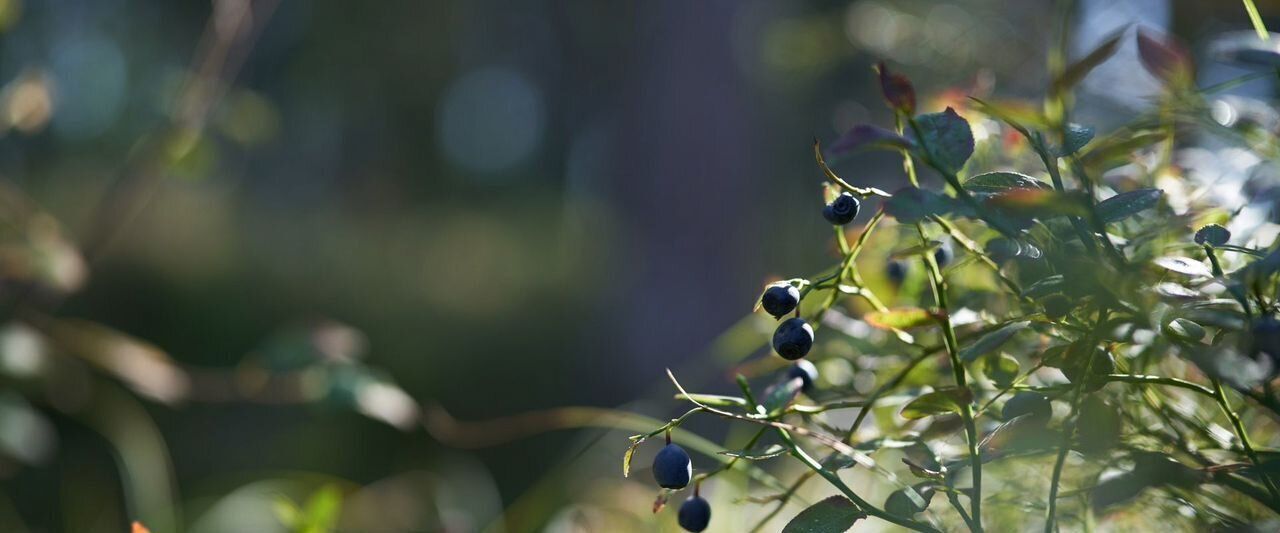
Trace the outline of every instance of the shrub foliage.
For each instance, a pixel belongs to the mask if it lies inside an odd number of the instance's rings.
[[[689,490],[728,470],[745,470],[754,480],[749,502],[772,507],[768,521],[812,478],[828,483],[831,495],[798,513],[784,531],[843,531],[859,520],[879,520],[916,531],[1074,529],[1108,519],[1133,526],[1180,522],[1193,529],[1275,528],[1280,506],[1280,474],[1274,445],[1280,406],[1271,382],[1280,371],[1276,281],[1280,252],[1265,204],[1220,193],[1213,182],[1192,178],[1176,161],[1182,150],[1220,147],[1266,160],[1277,149],[1275,134],[1245,120],[1228,124],[1213,116],[1211,101],[1219,91],[1274,72],[1264,72],[1214,87],[1196,87],[1188,52],[1169,38],[1139,30],[1136,39],[1144,67],[1165,87],[1157,106],[1104,135],[1071,120],[1071,88],[1118,48],[1119,34],[1079,61],[1053,70],[1043,107],[970,98],[929,113],[907,77],[878,65],[879,86],[895,118],[893,124],[856,126],[830,143],[813,145],[817,167],[825,177],[824,202],[856,197],[870,218],[850,230],[830,215],[838,259],[820,274],[769,284],[763,312],[756,321],[781,327],[772,344],[777,352],[739,369],[740,396],[710,395],[687,389],[673,373],[669,379],[690,411],[647,434],[633,436],[625,461],[647,440],[664,435],[682,443],[681,424],[697,416],[716,416],[753,428],[747,441],[726,443],[710,469],[696,467]],[[830,166],[869,149],[901,153],[905,185],[891,193],[861,184],[857,172],[838,173]],[[883,487],[853,486],[847,469],[861,469]],[[1232,56],[1274,63],[1277,55],[1256,50]],[[803,473],[774,466],[790,458],[806,467]],[[662,490],[656,508],[674,491]]]

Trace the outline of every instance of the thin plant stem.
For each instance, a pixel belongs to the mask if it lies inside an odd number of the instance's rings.
[[[1056,527],[1057,502],[1062,472],[1076,426],[1078,422],[1078,415],[1084,387],[1088,380],[1095,357],[1094,353],[1091,349],[1089,359],[1086,363],[1084,371],[1081,375],[1085,377],[1080,384],[1075,384],[1068,422],[1063,429],[1062,441],[1056,456],[1051,479],[1044,531],[1046,533],[1053,533]],[[1093,342],[1098,330],[1105,321],[1109,311],[1103,307],[1099,314],[1097,322],[1089,337],[1089,343]]]
[[[1245,453],[1253,464],[1259,468],[1259,476],[1263,481],[1273,501],[1280,502],[1280,492],[1271,477],[1261,468],[1262,462],[1253,447],[1247,431],[1238,415],[1232,408],[1219,379],[1212,379],[1214,396],[1223,412],[1229,420],[1238,438]]]

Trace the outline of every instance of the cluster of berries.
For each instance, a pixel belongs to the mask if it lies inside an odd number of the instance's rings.
[[[815,333],[811,325],[798,315],[801,294],[796,286],[785,282],[769,286],[761,297],[760,306],[770,315],[779,319],[794,312],[797,316],[782,321],[777,327],[772,338],[772,347],[778,355],[795,363],[789,367],[785,376],[787,380],[799,379],[801,391],[810,391],[818,377],[818,371],[812,363],[802,360],[812,349],[815,339]],[[677,490],[685,488],[694,477],[690,455],[680,446],[670,442],[668,437],[668,444],[655,455],[652,471],[659,486],[666,489]],[[699,495],[696,486],[694,494],[681,505],[678,512],[678,524],[689,532],[701,532],[707,528],[711,517],[710,503]],[[823,208],[822,215],[831,224],[841,226],[853,221],[860,209],[860,201],[850,193],[844,192],[837,196]],[[893,259],[888,265],[888,277],[896,284],[901,283],[907,272],[907,263]],[[940,266],[945,266],[952,261],[953,253],[949,247],[941,246],[935,252],[935,259]],[[1027,409],[1039,417],[1048,402],[1045,398],[1043,403],[1032,406],[1016,407],[1012,410]],[[1009,404],[1025,403],[1028,398],[1016,398]]]
[[[656,481],[663,488],[677,490],[685,488],[692,478],[692,467],[690,455],[680,446],[670,442],[668,437],[668,444],[655,455],[652,471]],[[699,494],[696,486],[694,494],[681,505],[678,511],[678,523],[685,530],[696,533],[705,530],[708,526],[711,516],[710,504]]]

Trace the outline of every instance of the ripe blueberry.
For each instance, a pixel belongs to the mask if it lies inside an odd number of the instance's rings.
[[[1052,417],[1052,408],[1050,400],[1045,396],[1035,392],[1023,391],[1015,394],[1004,404],[1002,411],[1002,416],[1006,421],[1022,415],[1027,415],[1026,419],[1041,424],[1046,424]]]
[[[1021,246],[1015,241],[1002,237],[998,237],[992,239],[986,243],[985,250],[988,256],[997,263],[1003,263],[1016,257],[1022,254]]]
[[[944,244],[935,250],[934,254],[935,260],[939,268],[943,268],[950,264],[954,257],[954,253],[950,246]]]
[[[782,322],[775,331],[772,341],[772,347],[782,358],[790,360],[796,360],[806,356],[814,344],[814,332],[811,326],[804,320],[800,318],[792,318]]]
[[[681,527],[687,531],[696,533],[705,530],[709,523],[711,516],[711,509],[709,503],[704,499],[698,495],[694,495],[685,501],[678,510],[678,522]]]
[[[795,310],[799,302],[800,296],[799,291],[793,286],[789,284],[777,284],[771,286],[766,289],[761,298],[761,304],[765,311],[776,318],[779,318]]]
[[[824,218],[833,225],[844,225],[852,222],[858,213],[860,206],[859,201],[851,194],[847,192],[843,192],[825,206],[822,213]]]
[[[1252,340],[1254,348],[1257,352],[1267,355],[1274,362],[1280,362],[1280,320],[1272,316],[1265,316],[1255,321],[1252,330],[1253,338]]]
[[[1046,317],[1052,320],[1057,320],[1069,314],[1072,308],[1072,303],[1070,299],[1061,294],[1056,294],[1045,297],[1041,302]]]
[[[890,282],[896,286],[902,284],[906,277],[908,269],[908,266],[905,262],[897,260],[890,260],[886,266],[886,275]]]
[[[685,487],[690,480],[692,473],[691,459],[685,450],[676,444],[668,444],[654,457],[653,474],[660,487],[671,489],[680,489]]]
[[[807,391],[811,390],[818,376],[818,372],[815,366],[810,362],[805,360],[801,360],[792,365],[788,370],[787,375],[788,380],[799,378],[802,380],[802,390]]]

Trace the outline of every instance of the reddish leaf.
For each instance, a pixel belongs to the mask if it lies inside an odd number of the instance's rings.
[[[1077,195],[1045,189],[1015,188],[1003,193],[992,196],[985,202],[989,205],[1011,213],[1040,218],[1056,215],[1067,215],[1082,216],[1087,214],[1087,210]]]
[[[665,507],[671,493],[666,490],[661,490],[655,500],[652,507],[652,511],[654,514],[658,513]]]
[[[1138,50],[1141,61],[1145,68],[1153,75],[1167,83],[1185,83],[1190,81],[1192,72],[1190,56],[1185,47],[1169,36],[1157,34],[1140,28],[1137,33]]]
[[[876,68],[883,96],[890,107],[907,115],[913,115],[916,105],[916,97],[914,89],[911,83],[905,76],[891,72],[883,62],[878,62]]]

